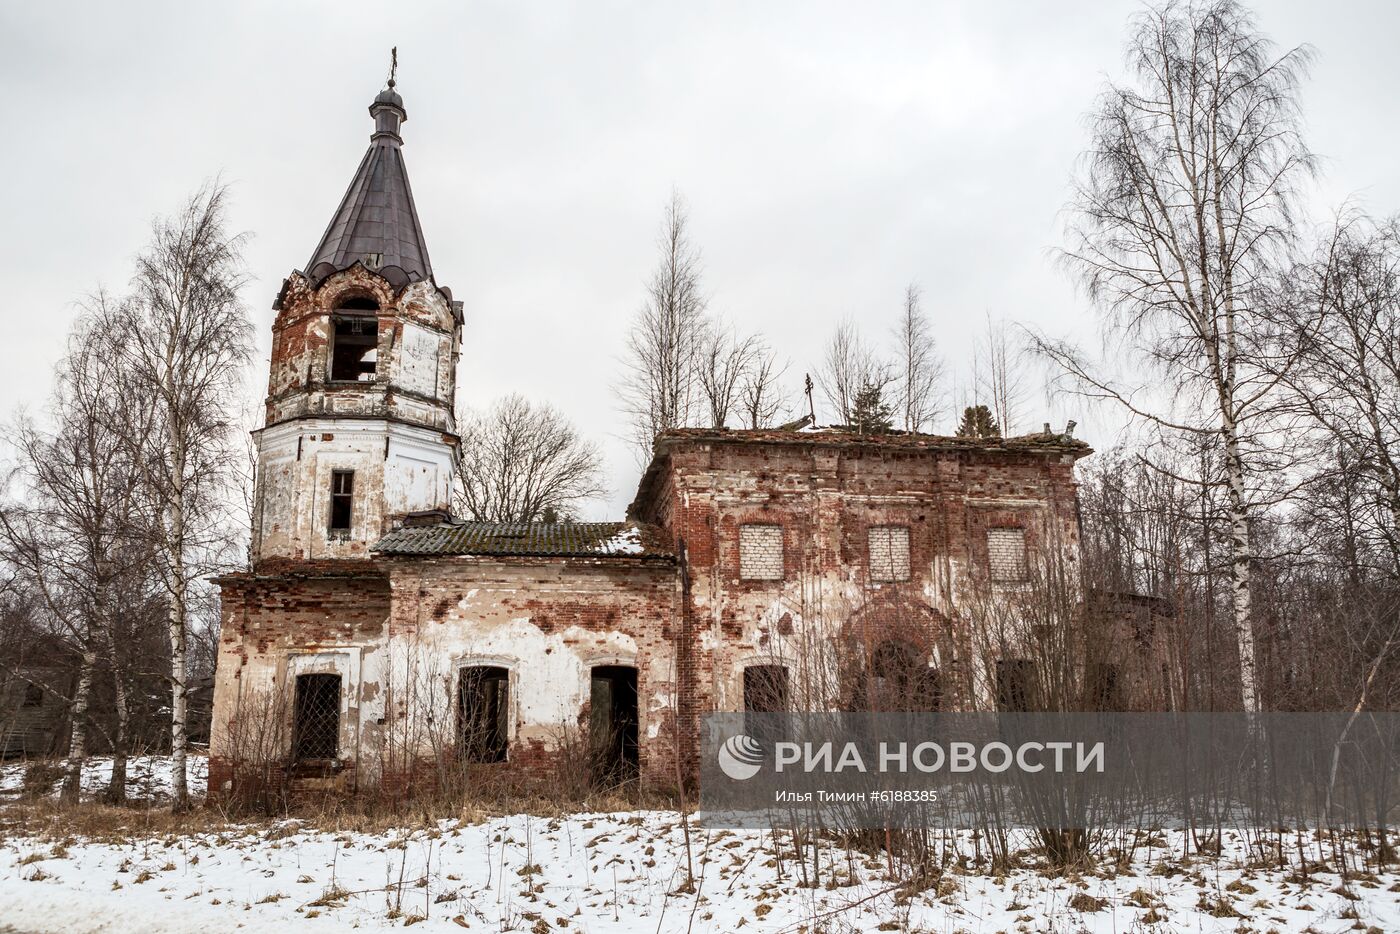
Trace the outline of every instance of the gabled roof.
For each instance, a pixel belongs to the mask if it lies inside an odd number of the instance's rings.
[[[454,521],[430,526],[405,526],[387,534],[371,549],[379,555],[473,555],[661,559],[670,560],[672,554],[659,530],[633,523],[584,523],[570,522],[548,523],[500,523]]]
[[[314,281],[359,262],[378,271],[399,289],[413,281],[432,279],[432,268],[408,179],[398,127],[407,119],[400,95],[391,88],[381,92],[369,109],[376,122],[371,142],[337,210],[305,269]]]

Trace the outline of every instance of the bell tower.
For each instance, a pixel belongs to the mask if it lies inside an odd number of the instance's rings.
[[[435,281],[408,179],[400,130],[408,116],[393,75],[368,109],[375,123],[369,146],[339,206],[304,271],[293,271],[285,280],[273,306],[276,313],[264,427],[255,433],[259,461],[253,519],[253,560],[363,557],[399,514],[449,509],[451,478],[458,451],[454,406],[455,378],[463,319],[460,303]]]

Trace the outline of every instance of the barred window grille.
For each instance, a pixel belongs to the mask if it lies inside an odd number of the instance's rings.
[[[868,532],[868,555],[870,578],[877,582],[891,582],[908,581],[910,577],[910,536],[908,526],[871,527]]]
[[[341,686],[341,677],[337,674],[304,674],[296,677],[294,713],[294,757],[296,761],[337,759]]]
[[[783,580],[784,555],[782,526],[770,524],[746,524],[740,526],[739,535],[740,567],[740,578],[747,580]]]

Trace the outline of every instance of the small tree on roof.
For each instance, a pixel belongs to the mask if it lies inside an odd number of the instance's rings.
[[[883,401],[881,386],[866,381],[858,392],[855,398],[851,413],[851,427],[859,433],[887,433],[893,428],[893,411],[891,405]]]
[[[961,422],[956,432],[957,437],[970,438],[998,438],[1002,436],[1001,429],[987,406],[981,404],[965,408]]]

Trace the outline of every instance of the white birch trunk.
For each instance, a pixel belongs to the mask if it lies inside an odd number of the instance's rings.
[[[81,666],[70,717],[71,721],[70,745],[65,767],[65,776],[60,795],[60,802],[65,805],[78,804],[80,796],[82,767],[87,756],[87,713],[90,702],[92,675],[95,664],[95,655],[90,651],[83,651],[81,658]]]

